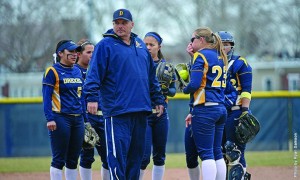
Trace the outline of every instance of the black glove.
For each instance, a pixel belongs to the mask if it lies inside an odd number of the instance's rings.
[[[242,107],[241,110],[242,108],[242,113],[239,118],[240,118],[249,113],[249,108],[247,107]]]
[[[255,117],[247,111],[244,111],[241,116],[237,119],[239,122],[238,126],[235,129],[235,134],[237,139],[239,143],[245,144],[250,141],[257,135],[260,130],[260,124],[256,117]]]

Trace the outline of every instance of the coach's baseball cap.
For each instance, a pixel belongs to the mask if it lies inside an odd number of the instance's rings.
[[[71,40],[69,40],[59,46],[56,51],[56,53],[57,53],[64,50],[65,49],[70,50],[68,51],[72,51],[75,50],[79,52],[80,50],[81,52],[81,46],[80,46],[76,44]]]
[[[128,21],[132,21],[132,16],[129,10],[125,9],[119,9],[115,11],[113,15],[113,21],[117,20],[118,19],[123,19]]]

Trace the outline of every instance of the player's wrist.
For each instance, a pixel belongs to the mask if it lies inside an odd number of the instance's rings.
[[[242,112],[250,111],[249,110],[249,108],[247,107],[243,107],[241,108]]]

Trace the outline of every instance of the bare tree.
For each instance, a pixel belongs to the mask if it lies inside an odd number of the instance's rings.
[[[46,1],[39,1],[31,0],[21,1],[15,5],[13,5],[9,2],[2,2],[5,6],[5,11],[1,11],[1,17],[5,17],[8,13],[11,18],[6,18],[0,22],[2,43],[0,45],[0,51],[1,57],[0,65],[13,72],[43,71],[45,67],[52,59],[52,55],[55,51],[55,47],[57,42],[62,39],[71,39],[76,37],[76,40],[85,34],[80,25],[83,21],[79,19],[65,19],[58,13],[59,1],[55,5]]]
[[[145,1],[147,0],[136,1],[124,0],[117,3],[113,1],[109,0],[98,1],[94,0],[75,0],[71,1],[57,0],[55,3],[51,1],[25,0],[16,0],[12,2],[9,0],[0,0],[0,35],[1,39],[0,50],[0,66],[13,72],[43,71],[47,63],[51,63],[52,55],[55,50],[55,46],[58,41],[62,39],[72,39],[76,41],[84,37],[88,38],[94,42],[98,42],[102,38],[102,34],[107,30],[112,27],[112,12],[119,8],[126,8],[133,12],[135,25],[133,32],[135,32],[142,37],[147,31],[156,31],[161,34],[168,46],[163,49],[168,53],[164,56],[174,59],[186,59],[185,47],[189,41],[192,31],[201,26],[206,26],[210,27],[215,31],[226,30],[232,32],[235,36],[237,44],[237,50],[246,56],[250,54],[255,54],[259,55],[266,52],[274,54],[286,47],[292,53],[300,52],[300,26],[299,21],[300,17],[299,0],[275,0],[271,2],[266,0],[238,1],[240,0],[217,0],[213,1],[205,0],[188,0],[183,3],[181,0],[159,0]]]

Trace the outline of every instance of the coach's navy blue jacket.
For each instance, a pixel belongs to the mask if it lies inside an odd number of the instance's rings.
[[[90,63],[84,87],[87,102],[98,102],[98,89],[100,88],[103,116],[108,117],[115,116],[121,114],[133,112],[147,111],[152,112],[151,103],[152,100],[157,105],[164,105],[164,98],[160,91],[160,87],[156,77],[154,62],[143,41],[135,34],[131,32],[131,43],[128,45],[122,41],[112,29],[110,29],[103,35],[104,37],[96,46]]]

